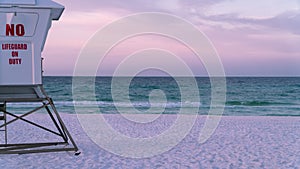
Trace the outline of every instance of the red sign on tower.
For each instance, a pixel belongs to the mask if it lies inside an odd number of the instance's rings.
[[[23,24],[16,24],[18,25],[12,24],[6,24],[6,36],[16,36],[14,35],[20,36],[24,36],[25,34],[25,28]]]

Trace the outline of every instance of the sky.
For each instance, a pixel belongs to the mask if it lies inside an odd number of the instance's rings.
[[[184,19],[193,24],[208,37],[216,49],[219,54],[226,76],[300,76],[300,0],[217,0],[213,1],[209,0],[130,0],[127,1],[121,0],[106,1],[91,0],[54,0],[65,6],[65,10],[60,20],[53,23],[49,33],[45,48],[43,52],[44,62],[44,75],[72,75],[76,62],[81,50],[86,43],[97,31],[116,20],[129,15],[144,12],[160,12],[174,15]],[[172,39],[155,35],[145,35],[143,36],[135,37],[125,40],[108,53],[98,70],[98,75],[111,75],[115,70],[117,65],[127,56],[139,50],[150,48],[161,48],[180,56],[197,76],[206,75],[205,67],[197,57],[183,45]]]

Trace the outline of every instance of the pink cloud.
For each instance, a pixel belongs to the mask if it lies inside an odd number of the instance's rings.
[[[46,59],[44,64],[45,66],[45,75],[72,75],[76,59],[86,41],[98,30],[105,25],[121,17],[137,12],[153,11],[166,12],[183,17],[194,24],[205,33],[215,46],[219,53],[225,67],[226,75],[300,75],[300,66],[295,63],[300,63],[299,57],[300,49],[297,44],[300,44],[299,26],[300,22],[299,17],[299,12],[295,11],[294,12],[288,11],[275,17],[264,19],[246,18],[242,18],[237,14],[227,14],[223,15],[207,16],[202,11],[214,4],[207,1],[189,1],[188,3],[184,1],[178,1],[178,5],[171,9],[166,6],[159,5],[158,1],[139,1],[135,0],[130,2],[124,1],[82,1],[76,0],[72,1],[60,0],[56,0],[66,6],[66,10],[60,21],[54,23],[50,32],[43,55]],[[175,41],[160,37],[146,36],[144,37],[136,37],[123,42],[110,52],[105,62],[105,66],[101,67],[104,73],[112,72],[114,68],[122,58],[130,54],[134,51],[146,48],[152,48],[159,47],[173,52],[181,56],[191,67],[198,74],[206,73],[200,61],[196,59],[191,52],[182,45]],[[199,3],[201,4],[199,8],[195,9]]]

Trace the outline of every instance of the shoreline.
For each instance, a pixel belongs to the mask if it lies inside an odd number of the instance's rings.
[[[198,114],[196,114],[197,116],[202,117],[210,116],[231,117],[297,117],[295,118],[299,117],[300,119],[300,113],[299,115],[287,114],[277,114],[259,115],[248,115],[250,114],[242,115],[227,115],[229,114],[216,115]],[[74,113],[64,112],[60,112],[60,114],[73,115],[81,114],[94,115],[129,115],[143,115],[141,116],[148,115],[155,115],[153,116],[162,115],[179,115],[179,114],[177,113],[144,113],[146,114],[140,113],[121,113],[123,114],[117,113],[97,113],[99,114],[93,113]],[[186,116],[192,115],[196,115],[194,114],[187,114],[189,113],[183,114],[184,113],[180,114],[180,115],[188,115]]]

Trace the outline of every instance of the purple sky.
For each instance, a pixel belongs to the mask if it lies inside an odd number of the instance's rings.
[[[191,0],[187,1],[183,0],[166,0],[162,1],[154,0],[147,0],[143,1],[133,0],[128,1],[120,0],[107,1],[89,0],[84,1],[80,0],[55,0],[64,5],[66,9],[60,21],[54,22],[49,34],[43,55],[45,59],[44,65],[45,75],[72,75],[76,61],[81,49],[87,40],[97,31],[107,24],[122,17],[139,12],[163,12],[175,15],[183,18],[195,25],[208,36],[216,48],[223,63],[226,75],[231,76],[300,76],[300,0],[266,0],[262,1],[258,0],[217,0],[213,1],[207,0]],[[99,75],[111,75],[115,67],[124,57],[137,50],[152,47],[163,46],[163,49],[169,50],[179,55],[186,61],[196,75],[206,75],[200,61],[196,62],[194,56],[181,45],[169,39],[149,35],[142,37],[136,37],[123,42],[110,53],[108,55],[104,66],[99,69]]]

